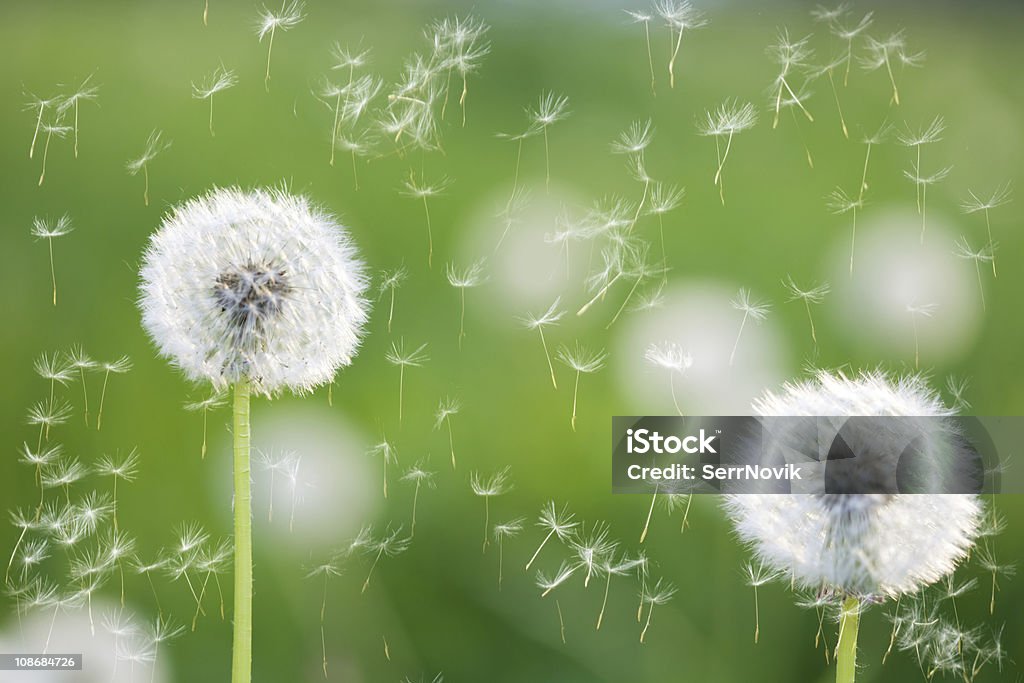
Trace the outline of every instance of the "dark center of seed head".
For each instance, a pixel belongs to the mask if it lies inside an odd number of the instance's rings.
[[[289,278],[283,269],[271,265],[248,263],[242,266],[232,268],[220,274],[214,282],[213,293],[219,308],[227,314],[230,324],[234,329],[239,341],[243,341],[253,333],[260,332],[263,324],[279,313],[290,290]]]

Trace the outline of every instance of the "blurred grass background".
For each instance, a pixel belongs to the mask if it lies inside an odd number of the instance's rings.
[[[680,594],[657,612],[645,646],[638,643],[634,581],[614,582],[605,625],[593,631],[600,595],[575,583],[542,600],[522,566],[542,537],[534,527],[505,544],[505,588],[496,591],[497,548],[480,555],[484,507],[467,486],[469,472],[510,468],[515,490],[491,502],[492,521],[525,516],[529,526],[547,499],[568,503],[580,519],[608,521],[625,546],[634,550],[649,500],[610,494],[606,460],[609,415],[638,412],[611,369],[583,378],[578,433],[567,429],[571,376],[562,367],[558,393],[547,386],[539,342],[493,300],[495,282],[467,292],[467,339],[457,350],[458,295],[444,280],[443,263],[465,256],[476,235],[510,188],[514,147],[494,134],[524,129],[524,109],[545,89],[568,95],[573,115],[551,129],[552,193],[589,201],[611,193],[640,194],[607,146],[632,120],[652,118],[658,132],[648,160],[653,176],[688,187],[686,204],[670,216],[668,243],[673,280],[717,278],[783,298],[778,282],[788,271],[815,275],[827,252],[848,239],[848,221],[828,214],[823,199],[837,184],[856,187],[864,147],[841,137],[828,90],[820,84],[812,103],[817,122],[799,128],[816,164],[809,170],[791,117],[772,132],[764,92],[775,73],[764,51],[782,24],[799,36],[816,28],[815,48],[827,55],[829,39],[797,4],[735,3],[707,7],[712,25],[685,38],[672,92],[663,76],[666,36],[654,30],[658,96],[650,94],[642,28],[611,3],[310,2],[307,21],[276,38],[270,93],[262,89],[266,51],[253,34],[257,5],[211,0],[209,26],[202,26],[202,3],[6,3],[0,13],[6,67],[0,73],[0,207],[5,323],[0,352],[6,364],[0,414],[6,457],[0,458],[0,498],[5,509],[35,500],[33,472],[16,462],[17,447],[34,433],[25,424],[26,411],[48,388],[30,369],[37,355],[78,344],[98,359],[130,354],[136,369],[109,382],[103,431],[83,428],[80,412],[54,437],[86,462],[137,446],[144,460],[139,480],[121,490],[120,520],[148,556],[170,543],[177,523],[196,519],[218,537],[230,532],[226,411],[210,415],[210,455],[200,461],[201,415],[183,411],[183,401],[203,395],[152,353],[134,304],[139,256],[167,208],[214,185],[287,183],[341,215],[374,271],[406,264],[411,278],[398,292],[393,335],[385,329],[386,301],[378,305],[362,352],[337,381],[330,410],[325,394],[256,403],[253,431],[280,410],[355,431],[355,443],[369,443],[386,433],[399,449],[400,469],[429,454],[439,487],[421,493],[416,539],[407,553],[381,563],[367,594],[358,594],[368,563],[356,560],[330,586],[326,630],[333,680],[395,681],[443,671],[448,681],[828,680],[833,674],[813,645],[817,616],[794,606],[789,592],[775,585],[760,590],[761,639],[753,645],[753,597],[740,572],[745,558],[711,497],[696,500],[686,534],[659,509],[645,548]],[[966,192],[1023,176],[1021,8],[1013,3],[862,5],[856,11],[878,10],[872,35],[904,27],[912,50],[928,50],[925,68],[900,75],[902,106],[891,111],[885,74],[854,69],[843,102],[853,138],[881,123],[946,118],[947,137],[926,152],[956,166],[949,181],[929,191],[929,210],[982,240],[978,222],[966,223],[956,207]],[[347,158],[329,167],[330,112],[310,94],[329,69],[332,42],[373,48],[372,70],[393,81],[405,56],[424,47],[421,28],[433,18],[471,10],[491,25],[492,52],[469,85],[467,126],[444,124],[443,153],[360,161],[360,190],[354,190]],[[361,523],[405,522],[412,491],[393,480],[391,496],[320,521],[334,544],[283,539],[282,521],[257,527],[254,681],[319,680],[321,585],[303,578],[307,566],[343,544]],[[971,346],[930,370],[940,384],[949,373],[970,377],[973,413],[1022,414],[1020,237],[1017,203],[999,212],[1000,278],[987,281],[988,309]],[[45,185],[36,187],[40,158],[27,159],[35,116],[21,107],[27,91],[44,94],[94,73],[100,100],[81,105],[80,159],[73,160],[70,141],[53,141]],[[726,207],[712,187],[713,144],[693,131],[697,115],[733,95],[761,106],[760,126],[738,137],[727,170]],[[176,681],[226,680],[231,626],[211,615],[166,650]],[[1009,656],[1024,657],[1024,587],[1005,581],[990,620],[983,588],[959,605],[961,617],[1004,627]],[[881,354],[849,337],[822,313],[818,365],[907,369],[907,354]],[[921,675],[905,653],[880,666],[889,624],[873,609],[862,626],[862,680],[902,680]],[[871,206],[908,205],[912,187],[902,176],[911,152],[890,142],[873,152]],[[422,206],[397,194],[410,166],[456,181],[433,205],[435,263],[426,268]],[[54,244],[61,303],[51,307],[46,245],[28,236],[33,217],[66,213],[77,229]],[[397,373],[383,354],[400,335],[410,344],[429,343],[430,362],[406,375],[406,422],[397,427]],[[784,376],[799,376],[809,350],[803,309],[779,304],[773,314],[785,335]],[[192,99],[189,86],[222,63],[239,74],[240,84],[216,97],[216,138],[207,133],[207,104]],[[150,164],[150,207],[142,203],[142,179],[123,170],[158,127],[174,145]],[[558,327],[553,341],[609,346],[606,311]],[[432,429],[432,411],[444,394],[458,395],[466,405],[453,420],[460,468],[449,470],[446,433]],[[998,547],[1004,560],[1019,561],[1024,508],[1018,496],[1001,496],[999,507],[1009,521]],[[329,444],[325,456],[372,466],[349,486],[378,487],[377,464],[359,452]],[[523,174],[544,198],[542,144],[533,139],[524,147]],[[187,622],[194,604],[181,585],[158,584],[164,607]],[[131,604],[142,615],[155,608],[144,580],[128,577]],[[587,299],[575,282],[565,298],[577,306]],[[684,392],[687,409],[700,414],[702,397]],[[12,548],[16,530],[3,526],[0,547]],[[550,548],[541,564],[550,571],[562,552]],[[13,607],[0,616],[0,626],[16,629]],[[561,642],[555,596],[564,617],[566,644]],[[79,385],[64,392],[79,410]],[[1001,676],[1017,680],[1020,671],[1011,663]]]

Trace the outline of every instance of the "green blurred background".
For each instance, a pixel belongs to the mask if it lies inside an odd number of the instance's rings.
[[[607,431],[610,415],[670,410],[661,375],[643,378],[656,400],[631,384],[618,365],[642,360],[643,346],[629,350],[625,329],[657,311],[629,312],[607,332],[604,328],[626,290],[580,320],[571,315],[548,338],[612,351],[609,368],[582,380],[578,432],[568,428],[572,376],[563,366],[557,393],[547,382],[539,340],[519,326],[514,315],[544,310],[549,295],[520,295],[499,275],[467,294],[466,338],[457,350],[459,296],[445,281],[443,264],[489,255],[502,227],[492,216],[512,185],[514,146],[494,135],[525,128],[523,108],[534,103],[543,89],[569,96],[572,116],[551,127],[552,189],[546,193],[539,139],[526,142],[522,172],[540,209],[515,230],[554,231],[554,215],[611,194],[640,197],[609,144],[633,120],[651,117],[658,132],[647,161],[654,177],[687,186],[685,205],[666,218],[671,284],[723,282],[728,295],[742,284],[776,302],[770,323],[779,339],[769,374],[778,379],[802,375],[804,365],[913,369],[912,349],[886,350],[848,331],[872,322],[844,319],[843,309],[816,309],[820,354],[812,354],[804,309],[786,303],[778,280],[838,278],[845,263],[848,218],[829,215],[823,198],[837,185],[855,188],[865,150],[855,139],[884,120],[915,125],[944,115],[949,131],[925,152],[936,165],[956,164],[947,181],[929,191],[929,212],[979,245],[985,238],[980,216],[963,217],[957,208],[969,187],[982,191],[1024,174],[1021,9],[1012,4],[857,6],[878,11],[872,36],[905,27],[912,50],[928,50],[925,67],[899,73],[902,105],[891,108],[885,74],[855,68],[841,94],[853,141],[841,136],[827,82],[816,82],[814,124],[787,117],[772,131],[765,92],[775,73],[765,51],[778,27],[813,32],[820,59],[837,46],[804,6],[772,3],[706,4],[711,26],[684,38],[674,91],[664,78],[665,30],[652,27],[658,96],[651,97],[642,27],[612,3],[309,2],[307,20],[287,33],[277,34],[270,93],[263,91],[266,45],[256,42],[257,5],[212,0],[207,27],[202,24],[202,2],[6,2],[0,11],[0,250],[6,256],[3,272],[5,391],[0,396],[0,500],[5,508],[32,504],[36,493],[32,471],[17,463],[17,449],[34,432],[24,422],[29,405],[46,396],[30,364],[40,354],[79,345],[99,360],[130,354],[135,370],[110,380],[101,432],[82,423],[76,382],[63,391],[77,410],[55,436],[69,453],[93,463],[101,454],[138,448],[143,464],[137,481],[119,491],[121,524],[149,557],[173,541],[175,525],[200,521],[217,538],[230,533],[229,437],[225,410],[210,414],[210,453],[201,461],[202,414],[185,412],[182,403],[204,395],[154,355],[135,308],[137,263],[163,212],[214,185],[286,183],[342,216],[374,272],[405,263],[410,279],[398,290],[393,334],[386,332],[386,299],[377,305],[363,350],[327,393],[257,402],[253,420],[257,447],[295,448],[309,468],[302,473],[294,530],[287,531],[287,514],[265,521],[267,475],[256,474],[255,681],[320,680],[320,584],[302,577],[364,524],[407,523],[412,490],[394,475],[429,455],[437,489],[421,491],[416,537],[408,552],[382,561],[363,595],[366,557],[344,563],[345,574],[331,580],[325,630],[333,681],[400,681],[443,672],[447,681],[828,680],[834,674],[815,647],[816,614],[795,607],[784,586],[760,590],[761,642],[754,646],[753,595],[740,572],[746,557],[711,496],[695,501],[686,532],[659,507],[644,547],[662,575],[680,588],[673,602],[658,608],[644,646],[637,641],[635,580],[614,580],[605,624],[594,632],[601,588],[575,581],[543,600],[522,568],[542,533],[531,524],[549,498],[569,505],[581,520],[607,520],[625,549],[637,549],[649,498],[610,495]],[[386,141],[371,162],[360,161],[360,188],[356,192],[347,160],[328,166],[331,112],[310,93],[328,72],[333,41],[373,48],[371,71],[395,80],[403,58],[425,47],[421,29],[433,18],[472,11],[491,25],[492,52],[469,82],[467,122],[443,124],[443,153],[394,155]],[[984,271],[988,310],[979,312],[973,288],[966,322],[937,318],[933,342],[971,330],[955,349],[921,361],[940,387],[949,373],[970,378],[968,397],[976,414],[1022,414],[1023,277],[1017,203],[992,212],[1001,266],[998,281]],[[47,93],[92,74],[101,88],[97,103],[82,103],[79,159],[67,139],[51,143],[45,185],[37,187],[40,159],[27,157],[35,116],[22,108],[26,92]],[[231,625],[212,614],[165,649],[172,681],[227,680]],[[712,185],[713,141],[695,135],[694,119],[729,96],[752,101],[761,109],[760,125],[734,140],[723,208]],[[491,501],[491,521],[527,517],[527,531],[505,543],[505,582],[499,593],[494,545],[482,556],[483,504],[468,488],[469,472],[489,473],[509,465],[515,490]],[[912,212],[912,186],[902,176],[912,152],[893,143],[876,147],[873,182],[862,221],[869,226],[873,212]],[[1021,580],[1005,582],[988,618],[987,583],[958,605],[964,621],[1004,627],[1004,644],[1015,659],[1024,658]],[[864,619],[861,680],[903,680],[921,675],[906,652],[880,664],[890,631],[879,609]],[[411,166],[455,181],[445,195],[431,201],[436,260],[426,268],[422,206],[398,194]],[[29,235],[32,217],[69,213],[76,231],[54,243],[60,302],[51,306],[46,246]],[[383,358],[393,340],[428,344],[429,362],[406,375],[406,421],[397,426],[397,370]],[[239,74],[240,84],[216,97],[216,138],[208,134],[206,103],[192,99],[189,87],[221,63]],[[123,167],[158,127],[174,145],[150,163],[150,207],[142,204],[142,177],[129,177]],[[1024,506],[1016,495],[998,501],[1009,524],[998,545],[1008,562],[1021,558]],[[379,465],[362,451],[384,434],[395,443],[399,456],[386,502],[379,495]],[[448,466],[447,433],[434,429],[432,413],[442,395],[460,396],[462,412],[453,418],[459,469]],[[163,606],[186,624],[195,605],[182,585],[159,580]],[[143,618],[154,614],[154,602],[144,579],[127,577],[130,606]],[[715,413],[699,390],[682,388],[684,409]],[[578,278],[560,289],[571,311],[587,300]],[[566,556],[552,545],[540,557],[550,572]],[[9,636],[18,633],[11,603],[0,618]],[[0,527],[0,548],[11,548],[15,529]],[[107,482],[86,480],[79,487],[105,489]],[[554,597],[566,623],[563,645]],[[96,401],[101,375],[88,376]],[[1001,676],[1017,680],[1014,663]]]

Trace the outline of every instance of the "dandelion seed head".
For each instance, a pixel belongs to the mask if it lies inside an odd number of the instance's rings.
[[[656,367],[678,373],[683,374],[693,365],[693,359],[690,353],[674,342],[664,342],[660,344],[652,343],[646,350],[644,356],[645,360]]]
[[[790,293],[789,301],[801,300],[815,304],[820,304],[830,291],[830,286],[827,282],[815,285],[809,288],[803,288],[797,285],[789,275],[782,283]]]
[[[142,154],[137,158],[130,160],[126,163],[126,169],[130,175],[137,175],[150,162],[158,155],[167,149],[171,146],[171,142],[164,140],[162,131],[158,130],[154,130],[149,134]]]
[[[680,32],[702,28],[709,23],[702,13],[687,0],[655,0],[654,7],[657,14],[664,20],[667,25]]]
[[[397,366],[418,367],[422,366],[430,358],[425,352],[427,344],[425,343],[414,349],[406,351],[404,342],[401,338],[397,344],[393,342],[390,349],[385,355],[386,360],[390,363]]]
[[[452,263],[448,264],[446,271],[446,278],[451,286],[460,289],[472,288],[480,285],[484,283],[486,279],[484,272],[484,265],[483,261],[478,261],[460,270]]]
[[[57,353],[50,354],[42,353],[33,363],[33,369],[39,376],[48,381],[54,382],[64,385],[68,384],[74,377],[71,366],[61,354]]]
[[[730,301],[730,305],[735,309],[741,311],[746,315],[756,322],[760,322],[766,318],[771,309],[770,303],[753,300],[750,290],[741,287],[734,298]]]
[[[968,190],[968,199],[961,203],[961,210],[967,214],[990,210],[1011,202],[1012,200],[1010,183],[1008,182],[995,188],[987,198],[982,198],[982,195],[977,194],[972,190]]]
[[[577,341],[572,347],[561,345],[556,354],[556,358],[576,372],[587,374],[597,372],[603,368],[608,357],[607,353],[603,350],[593,351],[583,346]]]
[[[256,30],[258,38],[261,43],[264,37],[276,30],[286,31],[298,25],[305,17],[304,4],[296,0],[289,0],[280,10],[276,12],[264,7],[259,14]]]
[[[931,144],[942,140],[942,135],[945,130],[945,124],[943,116],[936,116],[928,125],[915,129],[912,128],[908,125],[905,130],[897,134],[897,139],[900,144],[910,147],[916,147],[927,144]]]
[[[368,282],[347,231],[331,216],[302,197],[278,191],[215,189],[174,209],[151,239],[140,274],[143,323],[159,351],[194,381],[207,381],[219,389],[247,378],[260,393],[274,394],[286,388],[301,394],[332,379],[338,368],[349,364],[356,352],[369,310],[364,295]]]
[[[830,29],[834,35],[843,40],[851,41],[859,36],[871,26],[873,22],[873,12],[867,12],[856,25],[843,24],[837,21],[832,23]]]
[[[706,111],[703,119],[698,121],[698,133],[704,136],[725,136],[734,135],[751,128],[757,123],[757,113],[753,103],[741,103],[733,99],[724,102],[715,109]]]
[[[994,253],[999,244],[996,243],[988,244],[978,249],[972,248],[966,237],[962,236],[954,242],[954,255],[965,260],[972,260],[978,262],[991,262],[994,257]]]
[[[230,88],[236,85],[238,81],[236,73],[222,66],[218,66],[205,80],[198,84],[193,82],[192,87],[193,98],[203,100],[211,98],[217,93]]]
[[[915,592],[948,576],[966,556],[977,539],[983,511],[977,496],[962,494],[813,494],[767,495],[730,495],[724,503],[739,537],[753,548],[759,564],[790,577],[795,584],[811,591],[826,587],[857,595],[894,597]],[[788,383],[778,392],[768,392],[752,404],[755,414],[765,416],[928,416],[927,437],[939,446],[952,435],[947,419],[952,413],[919,376],[892,377],[880,372],[865,372],[853,377],[822,371],[810,380]]]
[[[73,227],[69,216],[66,214],[53,221],[38,217],[33,218],[31,231],[31,235],[37,239],[49,239],[64,236],[73,231]]]
[[[494,497],[502,495],[506,493],[512,489],[512,485],[509,479],[510,466],[506,467],[489,476],[484,476],[477,472],[471,473],[470,480],[470,487],[475,496],[484,497]]]
[[[503,523],[495,524],[493,528],[493,534],[496,541],[506,538],[510,538],[515,536],[522,532],[525,520],[525,518],[519,517]]]
[[[638,154],[646,150],[653,140],[653,130],[652,123],[649,119],[643,122],[639,121],[632,122],[629,127],[620,134],[616,141],[612,143],[611,148],[614,153],[621,154]]]

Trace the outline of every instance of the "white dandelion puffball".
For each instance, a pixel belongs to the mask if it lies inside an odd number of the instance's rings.
[[[279,190],[254,190],[214,189],[175,208],[152,237],[142,262],[140,303],[144,326],[160,351],[192,381],[208,381],[221,388],[247,378],[260,393],[273,394],[285,388],[300,394],[331,380],[337,369],[352,362],[369,312],[364,295],[368,281],[348,233],[332,216],[310,204],[309,199]]]
[[[828,589],[861,596],[892,597],[913,592],[948,575],[967,554],[977,537],[982,508],[977,496],[969,494],[845,494],[741,494],[726,496],[724,504],[740,539],[751,546],[760,561],[790,577],[802,587],[814,590]],[[769,392],[753,403],[754,413],[761,416],[918,416],[930,418],[924,422],[933,432],[925,437],[936,442],[956,434],[949,418],[952,413],[918,376],[893,379],[880,372],[863,373],[853,378],[821,371],[811,380],[785,384],[779,393]]]

